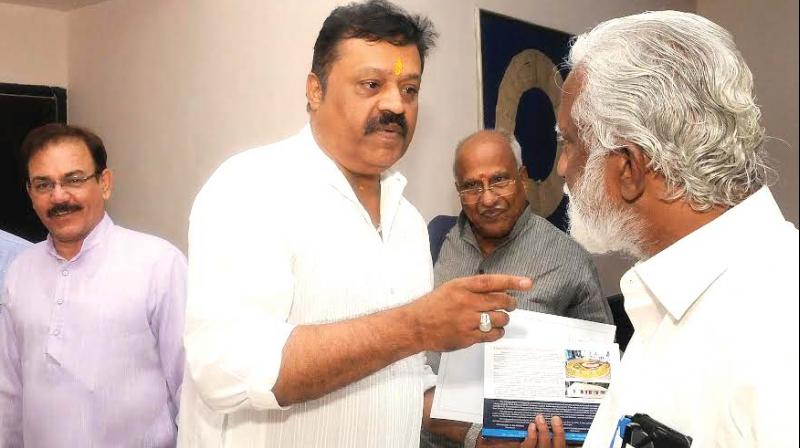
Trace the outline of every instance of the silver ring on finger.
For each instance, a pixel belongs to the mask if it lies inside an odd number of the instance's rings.
[[[490,316],[487,312],[481,312],[480,315],[480,322],[478,327],[481,332],[488,333],[492,328],[492,324]]]

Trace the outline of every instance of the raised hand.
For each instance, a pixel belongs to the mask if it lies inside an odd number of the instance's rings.
[[[516,307],[516,299],[507,294],[507,290],[526,290],[532,287],[532,281],[526,277],[494,274],[460,278],[448,282],[413,303],[412,308],[418,323],[419,336],[425,350],[443,352],[464,348],[476,343],[495,341],[503,336],[505,327],[510,320],[506,311],[513,311]],[[479,328],[482,313],[488,313],[491,323],[491,328],[484,332]]]

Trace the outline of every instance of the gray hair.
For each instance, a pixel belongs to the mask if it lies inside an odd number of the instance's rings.
[[[759,122],[761,113],[754,100],[752,74],[735,45],[732,37],[725,29],[698,15],[673,11],[643,13],[607,21],[573,40],[567,64],[583,77],[583,88],[573,105],[571,115],[590,152],[606,153],[619,149],[623,142],[631,142],[641,147],[650,160],[650,167],[664,176],[668,189],[667,200],[684,199],[696,210],[703,211],[716,205],[733,206],[767,183],[772,171],[767,165],[764,144],[765,133]]]
[[[484,129],[472,133],[460,140],[456,147],[455,152],[453,168],[454,175],[455,173],[457,156],[463,145],[479,134],[490,133],[502,137],[509,146],[516,162],[516,168],[522,167],[522,151],[521,146],[513,134],[503,129]]]

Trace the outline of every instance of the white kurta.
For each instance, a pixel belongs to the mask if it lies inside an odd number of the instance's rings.
[[[618,420],[623,414],[644,413],[694,439],[692,447],[775,447],[796,445],[798,419],[798,230],[790,223],[786,222],[767,188],[763,188],[743,202],[645,262],[639,263],[623,276],[621,283],[626,309],[635,327],[635,333],[622,360],[620,371],[600,408],[584,445],[590,448],[608,448]]]
[[[179,445],[186,447],[204,446],[247,447],[418,447],[425,373],[424,357],[420,354],[401,360],[372,375],[321,398],[281,410],[271,390],[278,376],[283,347],[294,325],[326,323],[360,316],[404,304],[428,292],[432,286],[432,269],[425,222],[414,207],[401,196],[406,182],[400,174],[387,172],[381,180],[381,235],[375,230],[368,215],[340,170],[317,146],[307,125],[298,135],[278,143],[244,152],[225,162],[206,183],[195,202],[191,216],[189,236],[190,271],[185,344],[188,363],[179,418]]]

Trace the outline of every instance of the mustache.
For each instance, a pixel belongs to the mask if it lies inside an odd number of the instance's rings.
[[[408,127],[404,114],[396,114],[389,111],[385,111],[380,116],[369,119],[365,126],[364,136],[378,131],[387,126],[395,123],[400,129],[400,134],[405,137],[407,133]]]
[[[64,203],[60,203],[53,206],[47,212],[47,217],[52,217],[60,213],[66,213],[83,210],[83,207],[77,204]]]
[[[478,211],[480,215],[484,215],[488,213],[501,212],[508,210],[508,207],[499,206],[496,206],[487,208]]]

